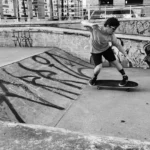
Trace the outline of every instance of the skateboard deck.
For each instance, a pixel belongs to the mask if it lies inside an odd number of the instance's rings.
[[[128,81],[126,85],[124,86],[119,86],[119,83],[122,81],[118,80],[97,80],[96,84],[97,88],[97,89],[106,88],[120,88],[130,90],[128,89],[136,88],[138,85],[138,83],[132,81]]]

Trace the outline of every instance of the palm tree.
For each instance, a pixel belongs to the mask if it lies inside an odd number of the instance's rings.
[[[99,10],[101,5],[101,0],[98,0]]]
[[[50,13],[50,20],[53,20],[53,0],[49,0]]]
[[[13,0],[13,5],[14,11],[14,15],[18,20],[19,21],[20,21],[20,17],[19,4],[18,0]]]
[[[25,21],[27,21],[27,16],[26,12],[25,1],[23,0],[22,4],[23,8],[23,12]]]
[[[64,0],[61,0],[61,18],[64,19]]]
[[[0,0],[0,19],[3,19],[3,5],[2,0]]]
[[[100,7],[100,0],[98,0],[98,4]]]

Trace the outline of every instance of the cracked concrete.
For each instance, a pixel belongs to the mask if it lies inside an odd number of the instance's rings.
[[[91,87],[87,85],[88,81],[92,74],[92,66],[88,63],[61,50],[56,48],[44,48],[42,49],[36,48],[35,53],[29,49],[25,48],[15,48],[16,52],[16,55],[7,55],[14,48],[1,48],[1,58],[8,61],[1,63],[0,74],[0,120],[5,122],[0,123],[1,128],[0,135],[0,149],[12,149],[16,150],[35,149],[86,149],[96,149],[125,150],[130,149],[135,150],[146,150],[150,149],[148,141],[150,140],[149,133],[149,128],[150,124],[149,117],[150,110],[149,91],[149,77],[150,69],[127,68],[126,71],[130,78],[129,79],[139,83],[139,87],[131,92],[127,92],[123,90],[107,89],[97,90],[96,87]],[[112,67],[110,68],[104,68],[99,77],[99,79],[121,79],[120,74]],[[91,136],[97,141],[94,148],[93,146]],[[37,125],[43,125],[39,127],[47,134],[42,133]],[[54,138],[54,143],[49,142]],[[75,132],[85,133],[84,134],[74,133]],[[40,136],[35,136],[35,134],[42,135]],[[8,123],[11,121],[17,123]],[[25,125],[27,124],[35,124],[33,125]],[[65,128],[61,130],[57,128]],[[26,123],[24,124],[17,124],[19,123]],[[48,128],[50,127],[57,127],[55,128]],[[21,61],[19,56],[21,56]]]

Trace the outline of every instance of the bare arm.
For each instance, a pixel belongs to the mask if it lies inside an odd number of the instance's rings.
[[[91,31],[94,26],[97,26],[97,24],[92,23],[88,21],[83,20],[82,22],[81,20],[81,24],[89,30]]]
[[[125,50],[121,45],[120,43],[116,45],[116,46],[123,55],[124,53],[125,58],[126,57],[128,56],[125,51]]]
[[[132,63],[132,61],[129,57],[125,51],[125,50],[121,44],[115,36],[113,34],[112,44],[117,47],[120,52],[125,56],[128,61]]]
[[[86,27],[92,27],[94,24],[88,21],[83,20],[82,22],[81,20],[81,24]]]
[[[116,37],[117,36],[113,35],[112,40],[112,45],[116,46],[121,53],[124,54],[125,58],[127,55],[123,47],[119,41]]]

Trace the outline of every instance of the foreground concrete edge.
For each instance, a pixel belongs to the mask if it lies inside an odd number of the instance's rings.
[[[84,150],[150,150],[150,142],[143,142],[136,140],[127,139],[112,137],[105,137],[107,136],[99,137],[73,132],[66,130],[58,128],[49,127],[37,125],[30,125],[15,123],[5,122],[1,122],[0,120],[0,150],[31,150]]]

